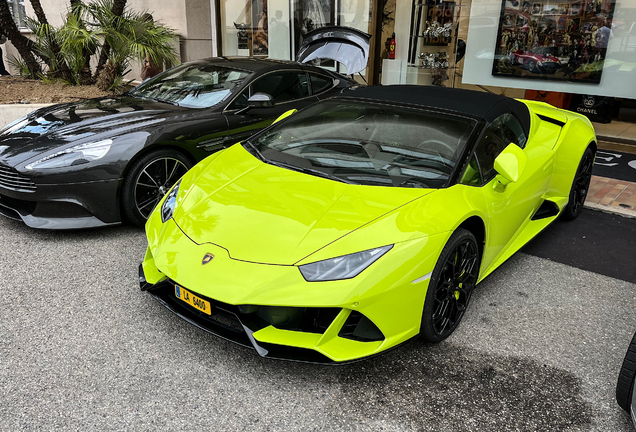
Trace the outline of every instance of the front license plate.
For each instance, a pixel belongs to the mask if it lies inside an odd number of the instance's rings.
[[[180,286],[175,284],[175,296],[186,303],[195,308],[206,314],[211,315],[211,309],[210,302],[207,301],[198,297],[187,290]]]

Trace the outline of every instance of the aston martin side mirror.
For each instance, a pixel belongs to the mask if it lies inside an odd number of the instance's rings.
[[[497,156],[494,162],[494,166],[495,170],[498,174],[496,178],[495,188],[501,187],[503,190],[507,184],[517,182],[521,176],[527,164],[527,156],[520,147],[513,143],[511,143]]]
[[[270,108],[275,106],[272,96],[266,93],[261,92],[257,92],[250,97],[247,102],[248,103],[248,107],[253,108]]]

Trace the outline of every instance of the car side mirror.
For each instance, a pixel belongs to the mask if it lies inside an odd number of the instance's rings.
[[[272,96],[266,93],[261,92],[257,92],[250,97],[247,102],[249,108],[270,108],[275,106]]]
[[[521,148],[512,142],[497,156],[494,162],[494,166],[495,170],[498,174],[495,188],[500,188],[503,190],[507,184],[517,182],[521,176],[527,164],[527,156]]]
[[[280,115],[272,124],[276,123],[282,120],[298,111],[297,109],[291,109]]]

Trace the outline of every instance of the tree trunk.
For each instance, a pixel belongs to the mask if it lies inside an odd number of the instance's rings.
[[[99,59],[98,64],[96,68],[96,76],[99,76],[108,59],[108,55],[110,50],[110,47],[108,43],[104,43],[101,50]],[[113,14],[118,17],[122,15],[126,5],[126,0],[114,0],[112,10]]]
[[[35,49],[35,43],[21,34],[10,12],[7,0],[0,0],[0,32],[6,35],[18,51],[21,57],[22,57],[30,71],[30,78],[37,78],[41,70],[39,63],[37,62],[33,53]]]
[[[84,63],[79,72],[79,85],[90,85],[94,83],[90,67],[90,59],[93,53],[91,53],[88,49],[84,49],[83,52]],[[79,6],[82,0],[70,0],[72,10]]]
[[[64,62],[60,53],[61,51],[59,46],[56,41],[52,38],[50,34],[47,34],[47,39],[48,37],[50,47],[57,59],[58,72],[61,77],[65,79],[70,79],[71,73],[65,62]],[[39,0],[29,0],[33,8],[37,18],[40,24],[44,24],[49,25],[48,21],[41,4]],[[48,65],[51,67],[51,64]]]

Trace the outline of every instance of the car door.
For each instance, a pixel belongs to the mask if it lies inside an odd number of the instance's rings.
[[[482,268],[486,268],[499,257],[522,230],[540,205],[549,185],[554,163],[554,153],[552,149],[536,141],[528,141],[521,125],[513,114],[504,114],[493,121],[485,130],[476,148],[469,166],[478,167],[481,186],[487,205],[488,222],[487,227],[489,248],[485,251]],[[494,159],[511,143],[522,148],[527,157],[527,165],[518,181],[502,187],[498,183],[494,166]],[[461,183],[471,184],[471,180],[465,176]]]
[[[240,93],[228,106],[224,112],[229,127],[228,144],[234,144],[252,135],[256,132],[270,125],[278,116],[291,109],[301,109],[317,101],[316,97],[311,95],[310,84],[307,74],[304,70],[283,70],[270,72],[260,76]],[[273,97],[274,106],[267,108],[253,108],[245,111],[249,97],[258,92],[266,93]]]

